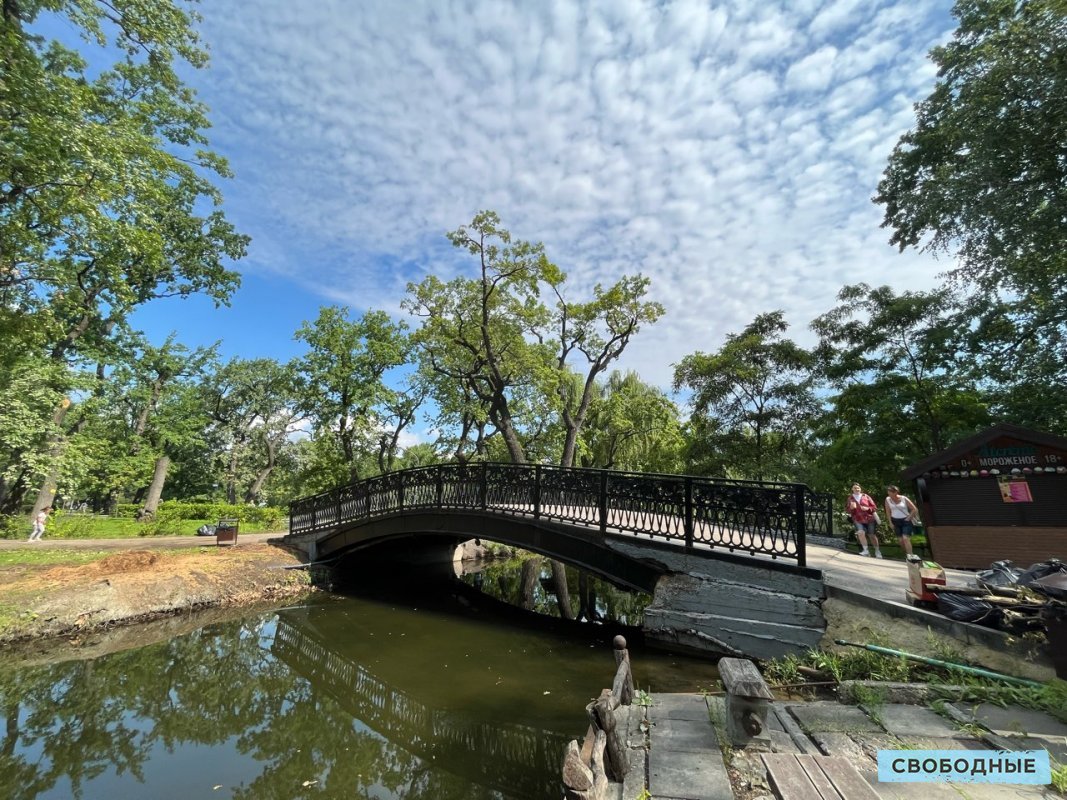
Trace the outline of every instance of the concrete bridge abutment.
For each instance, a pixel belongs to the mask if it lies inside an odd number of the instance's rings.
[[[692,652],[725,654],[762,660],[803,653],[818,645],[826,630],[826,621],[822,610],[825,588],[821,571],[767,560],[760,561],[724,554],[694,556],[686,553],[661,550],[653,557],[662,574],[656,583],[652,602],[645,610],[642,628],[650,644]],[[612,549],[648,562],[648,547],[613,540],[609,545]]]

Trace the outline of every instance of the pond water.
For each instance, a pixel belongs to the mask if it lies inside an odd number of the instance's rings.
[[[231,797],[236,798],[396,798],[426,800],[559,797],[559,765],[564,744],[585,733],[584,705],[611,683],[615,667],[610,644],[616,627],[552,620],[514,611],[465,587],[407,576],[405,580],[364,581],[359,595],[320,595],[303,605],[207,626],[167,641],[90,659],[56,661],[35,666],[0,665],[0,707],[7,722],[0,738],[0,795],[13,798]],[[716,673],[711,662],[644,650],[631,634],[631,654],[638,688],[654,691],[692,691],[714,687]],[[606,589],[600,588],[597,606],[606,610]],[[487,573],[496,587],[504,586],[498,573]]]

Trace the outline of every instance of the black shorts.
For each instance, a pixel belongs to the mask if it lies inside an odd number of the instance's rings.
[[[913,535],[914,531],[914,525],[907,519],[895,518],[894,516],[891,521],[898,537],[909,537]]]

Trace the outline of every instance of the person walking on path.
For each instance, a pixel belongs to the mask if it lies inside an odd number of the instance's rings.
[[[39,541],[45,531],[48,515],[52,509],[50,505],[41,509],[34,517],[32,525],[32,530],[30,535],[28,541]]]
[[[864,556],[869,556],[868,537],[874,548],[874,557],[881,559],[880,545],[877,534],[877,526],[879,522],[876,502],[867,494],[863,492],[861,485],[857,483],[852,485],[852,492],[847,499],[845,509],[855,525],[857,538],[861,548],[859,555]]]
[[[894,528],[900,545],[907,555],[912,555],[911,537],[914,532],[914,523],[918,521],[918,509],[910,499],[900,493],[898,487],[890,484],[887,488],[887,496],[885,500],[885,507],[886,513]]]

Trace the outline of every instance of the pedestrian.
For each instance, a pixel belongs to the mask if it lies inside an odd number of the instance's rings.
[[[877,527],[880,521],[877,512],[877,504],[868,494],[864,493],[860,484],[856,483],[852,485],[852,492],[847,499],[845,509],[855,526],[857,538],[861,548],[859,555],[864,556],[869,556],[868,537],[874,548],[874,557],[881,559],[880,545],[877,533]]]
[[[41,509],[34,517],[32,525],[32,530],[28,541],[39,541],[45,531],[49,513],[53,510],[50,505]]]
[[[894,528],[900,545],[907,555],[912,555],[911,537],[914,532],[914,523],[918,521],[918,509],[910,499],[900,493],[898,487],[890,484],[887,488],[887,496],[885,502],[886,513]]]

